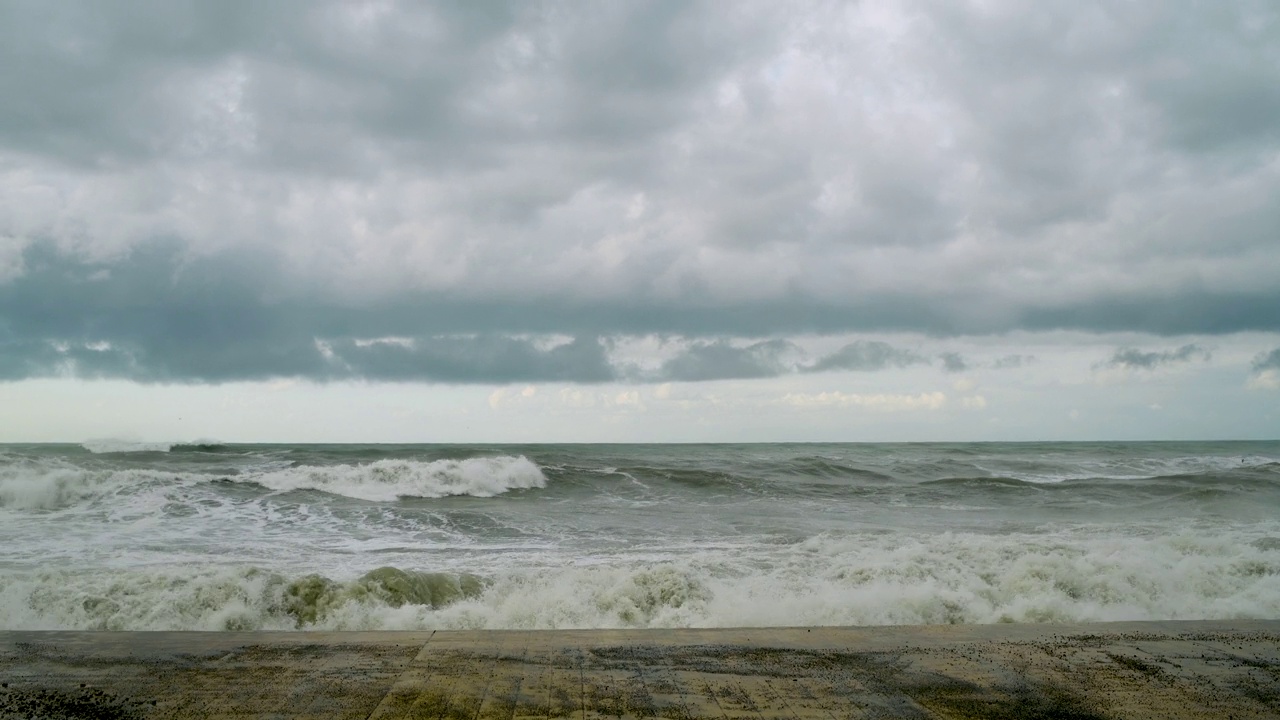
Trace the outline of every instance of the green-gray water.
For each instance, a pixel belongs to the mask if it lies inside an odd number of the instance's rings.
[[[0,628],[171,629],[708,626],[1015,622],[1280,617],[1280,442],[1165,443],[396,446],[180,445],[0,445]]]

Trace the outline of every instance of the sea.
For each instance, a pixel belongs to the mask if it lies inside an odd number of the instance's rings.
[[[154,444],[104,441],[79,445],[0,445],[0,629],[175,630],[222,631],[489,628],[632,628],[1011,623],[1280,617],[1280,442],[546,445],[322,445]]]

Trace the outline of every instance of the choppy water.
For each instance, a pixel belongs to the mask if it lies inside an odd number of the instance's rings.
[[[0,629],[278,629],[525,628],[1039,622],[1104,620],[1280,617],[1280,442],[1242,443],[625,445],[615,446],[402,446],[168,445],[0,446]]]

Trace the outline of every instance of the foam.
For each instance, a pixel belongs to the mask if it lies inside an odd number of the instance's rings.
[[[41,462],[24,461],[0,464],[0,507],[12,510],[54,510],[79,504],[109,495],[124,488],[149,480],[161,478],[160,474],[148,471],[126,470],[89,470],[58,461],[45,460]]]
[[[276,491],[314,490],[370,501],[393,501],[403,497],[437,498],[462,495],[490,497],[515,489],[541,488],[546,486],[546,478],[539,466],[522,456],[500,456],[447,460],[428,461],[385,459],[366,464],[323,466],[303,466],[237,476],[230,479],[239,482],[252,482]]]
[[[394,501],[403,497],[435,498],[458,495],[492,497],[514,489],[544,488],[548,480],[537,465],[522,456],[491,457],[433,461],[381,460],[369,464],[291,467],[279,460],[258,463],[257,468],[230,475],[129,468],[84,467],[57,458],[11,458],[0,464],[0,508],[11,510],[59,510],[87,504],[116,494],[122,502],[121,509],[135,500],[143,487],[172,488],[189,487],[216,480],[256,484],[277,492],[313,490],[370,501]],[[169,498],[186,503],[190,499],[174,495]]]
[[[1225,530],[1205,527],[1170,535],[1133,533],[1098,536],[1094,528],[1043,535],[990,535],[947,533],[925,536],[853,534],[816,536],[791,545],[717,551],[657,559],[623,554],[588,558],[560,555],[490,567],[484,578],[455,568],[443,573],[387,567],[347,578],[240,566],[182,566],[35,572],[0,571],[0,620],[6,629],[91,629],[168,630],[715,627],[1070,622],[1137,620],[1274,618],[1280,616],[1280,523]]]

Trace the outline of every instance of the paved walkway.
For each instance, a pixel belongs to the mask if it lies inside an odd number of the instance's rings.
[[[1280,621],[1130,623],[1068,626],[1040,625],[702,630],[581,631],[489,631],[397,633],[0,633],[0,718],[428,718],[436,720],[489,720],[629,718],[701,719],[1022,718],[1089,720],[1097,718],[1280,718]]]

